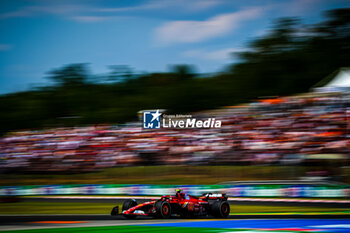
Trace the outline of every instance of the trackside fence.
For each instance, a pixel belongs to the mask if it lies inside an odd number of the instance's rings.
[[[200,195],[204,193],[225,193],[231,197],[305,197],[318,198],[322,197],[345,198],[350,197],[350,185],[328,185],[330,186],[322,185],[188,185],[184,186],[166,185],[138,185],[116,184],[93,184],[89,185],[83,184],[77,184],[75,185],[44,185],[22,186],[0,186],[0,196],[16,196],[39,195],[136,195],[145,195],[149,196],[170,195],[174,195],[174,189],[179,188],[183,189],[183,191],[193,195]]]

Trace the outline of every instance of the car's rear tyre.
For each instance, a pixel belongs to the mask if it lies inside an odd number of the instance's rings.
[[[132,199],[130,199],[126,200],[123,204],[122,209],[122,211],[127,210],[137,205],[137,204],[136,200]],[[123,214],[124,217],[128,219],[133,219],[137,217],[134,215],[127,215]]]
[[[170,203],[169,203],[166,201],[157,201],[155,204],[157,215],[157,217],[167,219],[165,218],[170,218],[171,214],[171,207]]]
[[[211,211],[210,211],[212,215],[218,218],[227,218],[230,212],[230,206],[228,202],[226,201],[216,201],[211,204]]]

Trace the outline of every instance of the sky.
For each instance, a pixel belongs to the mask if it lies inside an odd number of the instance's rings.
[[[336,8],[350,7],[350,0],[245,0],[82,0],[0,0],[0,94],[27,90],[33,87],[48,84],[47,71],[73,63],[88,63],[91,73],[96,74],[108,73],[110,65],[129,65],[136,73],[167,72],[170,66],[176,64],[192,64],[198,73],[210,73],[222,71],[227,65],[238,61],[231,52],[245,51],[248,41],[268,33],[272,23],[278,17],[300,17],[304,23],[316,23],[322,20],[322,12]]]

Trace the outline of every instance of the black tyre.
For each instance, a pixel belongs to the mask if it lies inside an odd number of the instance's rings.
[[[228,202],[226,201],[216,201],[211,204],[211,211],[210,211],[213,216],[220,218],[227,218],[230,212],[230,206]]]
[[[137,205],[137,202],[136,201],[132,199],[130,199],[126,200],[123,204],[122,209],[122,211],[127,210]],[[122,215],[126,218],[131,219],[136,218],[136,216],[134,215]]]
[[[171,205],[166,201],[157,201],[155,204],[157,215],[157,217],[167,219],[165,218],[170,218],[171,214]]]
[[[119,206],[117,206],[113,208],[111,212],[111,215],[114,216],[118,215],[119,211]]]

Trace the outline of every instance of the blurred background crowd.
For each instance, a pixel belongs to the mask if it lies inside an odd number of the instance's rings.
[[[293,96],[282,98],[261,99],[246,105],[232,106],[210,111],[205,111],[194,114],[196,118],[214,117],[222,121],[222,128],[194,129],[170,129],[166,128],[151,130],[142,129],[141,122],[128,123],[121,125],[103,125],[79,127],[68,127],[52,128],[41,130],[30,130],[13,132],[1,138],[0,143],[0,162],[1,170],[7,172],[39,172],[43,171],[60,172],[75,172],[92,171],[108,167],[132,165],[167,165],[188,164],[237,165],[266,164],[277,165],[316,164],[326,160],[336,161],[344,166],[349,165],[350,145],[349,118],[350,95],[344,94],[324,94],[310,93],[303,96]]]

